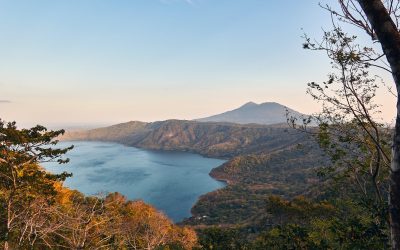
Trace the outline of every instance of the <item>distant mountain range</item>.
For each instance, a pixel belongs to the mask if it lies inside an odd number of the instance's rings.
[[[287,108],[281,104],[270,102],[259,104],[249,102],[237,109],[213,116],[192,121],[178,120],[170,120],[147,123],[146,122],[134,121],[118,124],[112,126],[81,131],[69,131],[63,136],[62,140],[84,140],[111,141],[121,143],[126,145],[150,149],[168,150],[189,151],[208,156],[221,157],[230,157],[243,154],[266,152],[271,152],[300,142],[305,134],[290,129],[286,123],[286,110],[293,116],[302,116],[299,112]]]
[[[227,122],[241,124],[249,124],[251,123],[268,125],[273,124],[286,123],[287,121],[286,113],[289,112],[290,116],[299,117],[303,115],[295,110],[288,108],[278,103],[272,102],[267,102],[259,104],[253,102],[249,102],[236,109],[219,114],[204,118],[196,119],[196,121],[205,122]]]

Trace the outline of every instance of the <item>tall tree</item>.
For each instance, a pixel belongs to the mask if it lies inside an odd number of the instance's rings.
[[[356,36],[347,34],[334,23],[334,30],[326,31],[321,41],[314,41],[307,37],[303,48],[326,52],[332,67],[327,80],[321,84],[313,82],[309,83],[308,93],[316,100],[322,103],[322,113],[308,118],[319,125],[319,129],[310,128],[307,132],[314,134],[322,149],[331,158],[331,162],[321,169],[320,173],[326,180],[320,184],[323,191],[316,200],[322,199],[331,204],[335,211],[331,217],[315,220],[306,209],[304,215],[312,217],[305,219],[300,217],[306,224],[297,223],[300,228],[284,227],[280,229],[280,235],[276,240],[287,237],[289,239],[299,229],[304,229],[302,244],[308,244],[311,249],[313,243],[322,248],[365,249],[387,249],[389,244],[387,199],[383,198],[388,194],[388,178],[390,166],[390,148],[391,130],[376,120],[381,108],[374,101],[380,78],[370,73],[370,66],[367,62],[376,57],[376,52],[371,48],[360,46],[359,41]],[[315,235],[321,235],[322,241],[308,241],[313,238],[318,239]],[[278,206],[277,211],[282,212],[283,206]],[[292,213],[290,222],[296,220]],[[322,236],[324,231],[330,236]],[[317,212],[318,217],[325,214]]]
[[[340,20],[351,24],[362,29],[375,41],[379,42],[383,51],[382,55],[373,60],[365,61],[366,64],[379,67],[388,71],[392,74],[397,91],[397,108],[396,121],[392,143],[390,174],[389,207],[389,212],[392,249],[400,249],[400,35],[399,31],[400,17],[400,0],[338,0],[341,10],[337,11],[328,6],[324,6],[333,16],[337,16]],[[387,59],[387,67],[374,63],[384,57]]]
[[[390,16],[390,6],[388,11],[381,0],[359,0],[360,5],[369,20],[376,35],[382,46],[382,48],[390,65],[390,66],[397,90],[397,94],[398,98],[397,103],[397,109],[396,122],[393,140],[392,149],[391,166],[390,185],[389,204],[390,224],[393,249],[400,249],[400,97],[400,34],[397,26]],[[399,2],[390,1],[390,5],[396,4],[398,6]]]
[[[41,205],[51,203],[56,193],[55,186],[58,181],[63,181],[70,174],[64,173],[57,175],[46,172],[39,164],[43,162],[56,160],[60,163],[67,163],[68,159],[65,160],[58,158],[72,148],[58,149],[51,148],[59,142],[55,138],[65,132],[63,130],[55,131],[47,131],[47,129],[41,126],[37,126],[30,129],[18,129],[15,122],[6,123],[0,119],[0,235],[0,244],[6,250],[10,248],[23,248],[24,241],[30,241],[38,235],[36,228],[38,221],[32,222],[35,218],[42,219],[41,213],[48,207]],[[38,206],[38,201],[44,202]],[[9,242],[13,242],[12,246]]]

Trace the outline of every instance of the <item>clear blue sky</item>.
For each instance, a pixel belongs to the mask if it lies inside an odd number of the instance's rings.
[[[320,37],[322,27],[330,27],[330,16],[318,6],[318,1],[312,0],[149,0],[0,0],[0,117],[26,124],[107,124],[132,120],[154,121],[171,118],[192,119],[232,109],[248,101],[262,102],[276,101],[305,113],[317,111],[319,107],[305,94],[306,82],[323,80],[329,71],[329,63],[323,55],[302,50],[302,29],[313,36]],[[388,107],[386,116],[390,117],[393,111]]]

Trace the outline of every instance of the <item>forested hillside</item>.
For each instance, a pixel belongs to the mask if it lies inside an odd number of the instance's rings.
[[[239,224],[251,227],[261,222],[268,213],[266,209],[266,201],[270,195],[278,195],[287,199],[291,199],[299,195],[308,196],[313,193],[320,182],[316,172],[318,168],[324,166],[328,162],[316,145],[310,142],[305,142],[302,144],[297,144],[272,153],[268,153],[249,155],[244,155],[235,157],[223,165],[212,170],[211,176],[217,179],[226,181],[230,184],[225,188],[203,195],[192,209],[193,217],[186,222],[193,225],[212,225],[229,224],[232,226]]]
[[[109,141],[122,143],[127,145],[149,149],[170,150],[189,151],[212,157],[230,158],[234,156],[245,154],[255,154],[266,152],[270,153],[296,144],[304,140],[308,135],[291,129],[286,124],[278,125],[243,125],[228,123],[207,123],[191,121],[175,120],[168,120],[153,123],[131,122],[116,125],[108,127],[84,131],[67,133],[60,139],[67,140],[88,140]]]

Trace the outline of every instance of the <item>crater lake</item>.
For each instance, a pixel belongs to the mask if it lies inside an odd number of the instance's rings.
[[[74,149],[67,153],[65,157],[70,159],[69,163],[61,165],[55,162],[41,164],[49,171],[55,173],[66,171],[74,175],[64,182],[65,186],[79,191],[87,195],[94,195],[102,193],[119,192],[131,200],[140,199],[154,206],[165,213],[168,217],[177,222],[191,216],[190,209],[201,195],[225,186],[225,184],[210,177],[209,172],[214,168],[224,163],[224,160],[208,158],[195,154],[185,152],[155,151],[136,148],[114,143],[79,141],[72,142],[61,142],[55,147],[62,148],[74,145]]]

